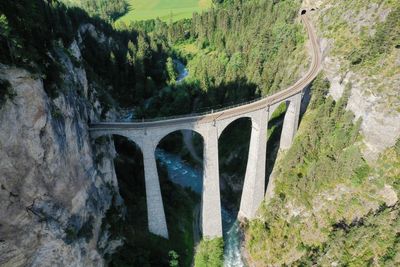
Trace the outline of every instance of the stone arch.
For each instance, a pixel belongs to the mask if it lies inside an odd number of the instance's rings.
[[[135,135],[131,133],[128,132],[130,131],[93,131],[90,133],[91,137],[96,139],[103,136],[110,136],[114,135],[121,136],[126,138],[135,144],[141,151],[143,154],[143,147],[142,138],[140,138],[140,135]]]
[[[247,169],[252,131],[252,127],[257,127],[257,121],[255,121],[251,115],[231,118],[226,121],[220,127],[218,143],[219,170],[220,178],[219,182],[220,186],[221,204],[225,201],[229,201],[235,212],[239,212],[240,206]],[[232,154],[231,148],[234,143],[238,153]]]
[[[106,137],[109,138],[110,141],[112,141],[116,152],[118,152],[118,148],[116,147],[115,142],[116,142],[115,137],[123,138],[125,139],[135,147],[141,155],[141,165],[144,165],[143,164],[144,158],[144,152],[142,148],[139,143],[135,140],[130,135],[118,132],[109,132],[105,133],[99,134],[94,137],[95,142],[100,138]],[[116,155],[114,155],[114,160],[116,157]],[[142,171],[143,170],[143,166],[142,167]]]
[[[266,179],[266,197],[271,198],[275,186],[274,177],[274,171],[275,161],[279,150],[285,150],[289,148],[293,140],[299,124],[300,110],[303,96],[301,91],[295,95],[294,95],[279,103],[278,104],[286,103],[286,108],[285,112],[281,114],[280,120],[282,120],[280,128],[273,138],[277,138],[275,140],[271,140],[271,142],[268,142],[268,146],[270,147],[269,152],[267,159],[267,164],[266,175],[269,179]],[[271,146],[274,142],[277,146],[273,148]]]
[[[282,101],[276,104],[276,106],[274,106],[269,115],[269,121],[275,119],[280,116],[285,116],[285,115],[288,110],[288,109],[292,102],[292,99],[290,98],[287,99]]]
[[[143,149],[141,145],[141,142],[135,138],[128,134],[120,133],[111,133],[113,134],[109,134],[109,136],[114,136],[126,138],[129,142],[133,143],[140,151],[143,156]]]
[[[170,134],[179,131],[191,131],[196,133],[200,135],[203,139],[203,140],[205,139],[203,131],[202,131],[196,127],[175,127],[166,129],[160,131],[157,135],[153,136],[153,141],[156,148],[159,145],[160,141],[166,137]]]
[[[134,215],[137,211],[136,209],[132,212],[139,199],[146,198],[146,189],[144,171],[144,152],[139,145],[139,144],[132,140],[128,135],[115,132],[103,132],[102,134],[98,134],[96,140],[99,138],[105,137],[110,140],[111,140],[114,145],[116,153],[111,161],[116,177],[116,181],[118,185],[118,190],[120,195],[124,201],[124,204],[129,212],[126,214],[128,221],[135,220],[135,224],[131,225],[135,231],[145,229],[148,224],[148,209],[144,207],[148,204],[143,202],[139,214]]]
[[[177,129],[179,130],[173,129],[175,130],[170,131],[160,139],[155,143],[155,150],[161,145],[163,145],[163,141],[170,136],[176,134],[180,134],[182,139],[179,141],[182,141],[181,146],[186,147],[193,158],[196,160],[196,156],[200,161],[204,160],[202,158],[202,150],[201,152],[197,151],[193,151],[195,150],[195,144],[191,143],[190,136],[185,141],[185,134],[191,133],[192,137],[194,134],[201,138],[202,145],[202,149],[203,149],[205,140],[203,136],[200,132],[193,129],[187,128],[183,128],[185,129]],[[176,144],[172,145],[170,146],[172,147]]]
[[[216,122],[218,131],[218,137],[220,137],[225,130],[227,128],[233,123],[234,123],[239,120],[244,119],[248,119],[250,120],[252,125],[253,125],[252,114],[245,114],[247,115],[242,115],[229,118],[219,121]]]
[[[286,106],[285,110],[286,109],[290,102],[290,100],[286,100],[279,102],[272,105],[268,107],[269,111],[268,119],[269,121],[274,117],[276,116],[275,111],[279,110],[277,109],[282,109],[283,104],[287,105]]]
[[[264,185],[265,190],[268,190],[268,183],[276,161],[278,154],[280,143],[281,134],[285,115],[290,102],[290,100],[284,100],[270,106],[269,109],[267,133],[268,133],[267,138],[267,152],[265,156],[266,160],[265,177],[265,181]]]
[[[299,121],[299,115],[300,107],[302,99],[302,93],[298,93],[270,106],[269,109],[269,116],[268,120],[269,122],[268,126],[269,136],[268,142],[269,152],[267,159],[269,162],[268,166],[274,165],[276,157],[278,152],[275,146],[271,146],[273,144],[277,145],[279,149],[286,150],[289,146],[293,137],[290,135],[296,131]],[[267,166],[267,178],[271,173],[271,168]],[[291,128],[293,129],[288,129],[288,125],[293,124]],[[290,132],[289,136],[285,136],[289,132]],[[283,146],[281,145],[283,140]]]
[[[190,188],[199,195],[198,201],[196,204],[197,208],[201,206],[200,197],[202,196],[203,188],[203,163],[203,151],[197,152],[201,162],[200,165],[201,169],[195,168],[184,162],[185,160],[192,159],[196,160],[192,153],[196,153],[196,151],[191,152],[184,140],[184,131],[190,132],[200,138],[202,143],[200,148],[204,149],[204,140],[202,135],[193,129],[172,130],[158,141],[154,153],[155,157],[157,160],[156,169],[160,182],[161,194],[165,209],[165,216],[167,224],[170,227],[177,224],[177,219],[179,222],[179,218],[173,217],[171,211],[179,209],[180,202],[174,201],[176,194],[175,187],[170,184],[171,182],[184,188]],[[179,152],[185,151],[184,155]],[[175,232],[170,230],[170,234]],[[200,220],[200,217],[196,217],[197,219]],[[166,144],[169,148],[165,148]]]
[[[291,145],[298,127],[299,126],[301,106],[302,100],[302,92],[292,96],[286,100],[287,108],[284,119],[280,142],[280,149],[285,150],[289,149]]]

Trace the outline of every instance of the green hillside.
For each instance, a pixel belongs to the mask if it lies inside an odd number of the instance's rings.
[[[130,10],[128,13],[118,20],[127,23],[131,21],[145,20],[159,18],[164,21],[168,21],[171,17],[174,21],[186,18],[190,18],[194,12],[201,12],[201,11],[211,7],[213,1],[209,0],[127,0],[130,6]]]

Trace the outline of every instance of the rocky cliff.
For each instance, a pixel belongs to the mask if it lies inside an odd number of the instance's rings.
[[[108,142],[96,144],[90,140],[88,129],[88,120],[96,118],[101,111],[101,106],[95,98],[95,89],[90,90],[85,69],[75,62],[82,62],[78,42],[74,41],[68,49],[57,47],[52,57],[60,63],[63,69],[63,75],[58,96],[52,99],[44,91],[43,77],[20,68],[0,64],[0,79],[10,94],[0,108],[0,203],[0,266],[104,266],[103,255],[121,244],[119,240],[108,240],[107,227],[102,226],[102,220],[112,201],[120,201],[113,163],[113,144]]]
[[[372,161],[377,159],[380,153],[389,147],[393,146],[400,135],[400,99],[399,95],[400,81],[400,50],[398,44],[385,39],[397,38],[389,35],[396,36],[396,24],[399,20],[399,7],[389,1],[360,1],[354,0],[343,3],[329,0],[310,1],[305,1],[304,7],[316,9],[310,13],[317,27],[324,56],[323,68],[327,78],[331,81],[330,94],[336,101],[340,98],[347,87],[350,95],[347,108],[354,113],[356,119],[362,118],[361,131],[364,137],[363,153],[366,159]],[[381,46],[380,50],[373,46]],[[385,35],[381,39],[380,34]]]

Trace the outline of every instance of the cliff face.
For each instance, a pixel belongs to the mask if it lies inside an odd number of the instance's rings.
[[[88,92],[88,84],[85,69],[75,66],[72,61],[81,61],[80,51],[77,42],[73,42],[68,54],[62,49],[57,49],[54,56],[64,69],[64,73],[58,96],[54,99],[50,99],[45,92],[42,78],[25,70],[0,64],[0,80],[9,82],[9,90],[14,94],[0,108],[0,203],[0,266],[102,266],[104,263],[102,255],[119,245],[119,241],[107,240],[108,235],[102,222],[103,217],[113,200],[118,200],[119,196],[113,164],[113,145],[108,143],[97,146],[90,141],[88,130],[88,118],[94,119],[99,112],[99,103]],[[88,102],[98,103],[92,106]]]
[[[337,101],[341,96],[347,87],[350,93],[347,109],[355,114],[356,119],[362,118],[361,129],[364,139],[363,155],[367,160],[372,161],[376,160],[381,152],[387,148],[393,146],[400,135],[400,100],[398,88],[400,88],[400,50],[397,44],[385,39],[391,39],[390,34],[396,35],[399,18],[399,7],[389,1],[361,1],[353,0],[342,3],[337,1],[325,0],[314,1],[310,0],[303,6],[317,9],[310,13],[318,29],[324,56],[323,68],[326,76],[331,82],[330,95]]]

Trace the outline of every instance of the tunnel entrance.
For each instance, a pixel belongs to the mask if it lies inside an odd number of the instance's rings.
[[[301,13],[301,15],[305,15],[307,11],[308,10],[302,10]]]

